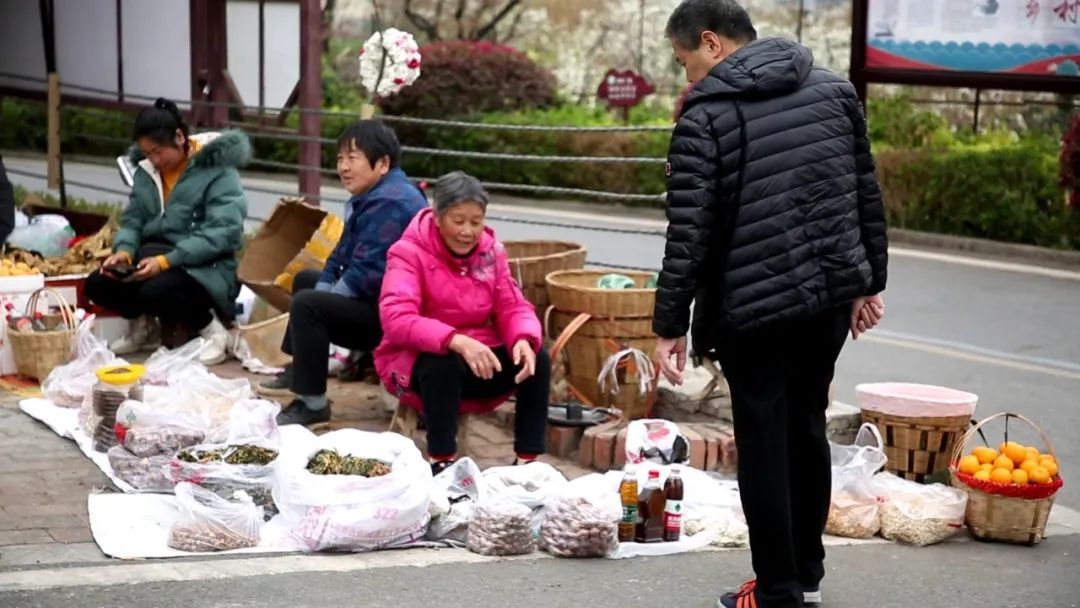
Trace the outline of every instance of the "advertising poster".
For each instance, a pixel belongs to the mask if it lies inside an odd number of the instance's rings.
[[[1080,0],[868,0],[866,67],[942,72],[955,71],[1077,77],[1080,84]]]

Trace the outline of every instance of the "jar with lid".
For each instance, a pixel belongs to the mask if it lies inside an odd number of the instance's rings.
[[[105,452],[119,442],[115,432],[117,410],[125,400],[143,400],[143,385],[141,380],[146,371],[144,366],[135,364],[109,366],[98,369],[96,373],[98,380],[94,387],[92,399],[92,421],[94,449],[99,452]]]

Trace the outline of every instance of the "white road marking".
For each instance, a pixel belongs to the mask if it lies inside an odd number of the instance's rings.
[[[951,344],[957,345],[961,343],[951,343],[922,338],[904,338],[890,337],[883,333],[869,333],[859,337],[860,341],[864,341],[908,349],[961,360],[1053,376],[1073,380],[1080,380],[1080,371],[1070,371],[1072,364],[1057,362],[1068,367],[1062,368],[1029,362],[1018,356],[1001,353],[994,355],[984,354],[988,352],[997,352],[966,345],[962,348],[946,345]]]

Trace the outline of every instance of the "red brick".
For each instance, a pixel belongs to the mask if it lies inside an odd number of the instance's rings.
[[[566,458],[574,452],[578,447],[581,441],[584,430],[578,427],[570,427],[549,425],[548,430],[548,438],[547,447],[548,453],[559,458]]]
[[[594,446],[594,455],[593,468],[599,471],[607,471],[611,469],[614,462],[614,452],[618,431],[614,430],[606,430],[596,435]]]
[[[701,471],[705,469],[706,455],[707,453],[706,444],[702,435],[693,428],[688,425],[680,425],[680,429],[687,439],[690,445],[690,466]]]
[[[737,450],[733,433],[729,431],[721,432],[720,453],[720,460],[722,469],[732,471],[737,468],[738,460]]]
[[[628,431],[628,427],[623,427],[617,435],[616,440],[614,458],[614,467],[617,469],[621,469],[625,467],[626,463],[626,443]]]
[[[600,433],[617,427],[622,424],[621,420],[614,420],[587,428],[579,445],[578,464],[583,467],[591,468],[593,466],[595,441],[596,436]]]
[[[719,463],[720,431],[711,425],[706,424],[696,425],[705,440],[706,446],[705,470],[710,471],[717,470]]]

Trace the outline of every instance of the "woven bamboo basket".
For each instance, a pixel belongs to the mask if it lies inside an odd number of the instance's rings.
[[[240,334],[248,344],[251,354],[265,364],[274,367],[285,367],[291,363],[292,357],[281,351],[281,346],[289,323],[289,313],[284,313],[271,318],[247,325],[238,326]]]
[[[541,240],[528,240],[524,241],[507,241],[503,243],[508,255],[511,273],[521,288],[525,296],[536,308],[539,313],[543,313],[550,304],[546,282],[547,275],[555,271],[580,269],[584,268],[587,252],[584,247],[576,243]]]
[[[551,350],[553,360],[558,364],[565,361],[565,381],[569,394],[586,405],[619,409],[628,420],[649,417],[655,401],[657,372],[650,362],[628,357],[619,359],[613,373],[606,377],[602,388],[599,377],[606,363],[619,353],[634,348],[650,360],[657,341],[651,322],[655,289],[612,290],[595,288],[597,281],[607,273],[595,271],[561,271],[548,274],[548,285],[552,303],[545,316],[545,327],[549,336],[559,336]],[[627,273],[640,285],[652,276],[646,273]]]
[[[898,476],[921,483],[933,475],[947,471],[952,451],[963,435],[970,423],[970,416],[922,417],[909,417],[893,415],[862,409],[863,420],[876,426],[885,441],[884,450],[888,459],[885,469]]]
[[[597,283],[607,272],[591,270],[568,270],[550,273],[546,278],[551,305],[557,310],[564,312],[587,313],[595,317],[620,319],[631,318],[652,318],[655,301],[655,288],[614,289],[603,289],[596,287]],[[644,285],[653,275],[643,272],[619,272],[634,280],[637,285]]]
[[[41,381],[45,379],[53,369],[68,362],[72,353],[72,344],[77,324],[73,311],[61,294],[54,290],[43,288],[33,293],[27,303],[25,313],[26,317],[33,317],[43,298],[52,297],[58,305],[65,329],[50,331],[31,331],[21,332],[10,328],[7,334],[12,350],[15,366],[19,375]]]
[[[968,495],[966,522],[974,537],[984,540],[1029,545],[1036,545],[1044,539],[1048,520],[1058,491],[1063,484],[1059,475],[1050,484],[1034,486],[1017,486],[981,481],[959,471],[959,462],[966,446],[987,422],[1002,418],[1006,421],[1006,441],[1008,437],[1008,420],[1014,418],[1024,422],[1036,430],[1042,439],[1047,453],[1057,458],[1049,439],[1040,427],[1022,415],[1011,413],[999,413],[985,419],[974,426],[955,444],[950,465],[950,474],[953,486],[965,490]]]

